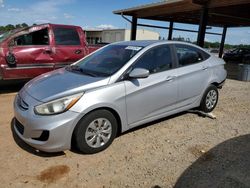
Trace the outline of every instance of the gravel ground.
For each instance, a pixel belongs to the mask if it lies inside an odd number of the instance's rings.
[[[100,153],[92,155],[85,155],[72,151],[51,154],[38,152],[24,143],[14,135],[11,128],[13,115],[12,105],[15,93],[2,89],[0,92],[0,171],[1,187],[106,187],[167,187],[210,187],[250,187],[250,83],[231,80],[227,80],[226,84],[220,92],[220,99],[217,107],[213,112],[217,119],[205,118],[193,113],[183,113],[163,119],[159,121],[148,124],[119,136],[108,149]]]

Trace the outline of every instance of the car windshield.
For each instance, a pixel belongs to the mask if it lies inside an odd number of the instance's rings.
[[[76,64],[67,67],[67,70],[71,71],[75,71],[84,74],[91,76],[98,77],[105,77],[113,75],[116,72],[122,67],[136,54],[143,48],[139,46],[116,45],[114,45],[116,44],[112,45],[109,45],[85,58]]]

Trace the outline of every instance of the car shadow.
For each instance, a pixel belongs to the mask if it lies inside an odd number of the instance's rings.
[[[27,152],[28,152],[37,156],[42,157],[55,157],[65,155],[65,153],[63,152],[57,152],[51,153],[40,151],[34,148],[27,144],[20,138],[19,137],[16,133],[14,129],[14,117],[11,122],[11,129],[14,140],[18,146]]]
[[[5,94],[10,93],[17,92],[23,87],[26,82],[24,81],[8,82],[6,82],[0,81],[0,94]]]
[[[182,112],[172,115],[156,120],[145,124],[140,125],[136,127],[130,129],[122,133],[121,134],[119,129],[117,136],[115,137],[117,138],[130,133],[133,132],[140,130],[161,122],[162,122],[176,117],[186,114],[191,112],[185,111],[183,112]],[[81,154],[85,155],[85,154],[77,150],[74,146],[74,144],[72,144],[72,149],[71,147],[70,151],[77,154]],[[203,116],[198,113],[192,112],[192,113],[202,117],[205,117]],[[90,155],[92,154],[87,154]]]
[[[119,129],[117,136],[116,134],[116,138],[118,138],[119,137],[135,131],[148,127],[161,122],[175,117],[186,113],[188,112],[182,112],[171,116],[170,116],[160,119],[144,124],[128,130],[122,133],[121,134]],[[69,150],[72,152],[78,154],[86,155],[86,154],[82,152],[77,150],[74,146],[74,142],[72,145],[72,148]],[[87,155],[92,155],[93,154],[89,154]]]
[[[165,117],[151,122],[144,124],[138,126],[130,129],[124,132],[117,135],[117,137],[133,132],[139,130],[153,125],[161,122],[166,121],[173,118],[184,115],[185,114],[190,114],[191,112],[185,111],[184,112],[180,112],[176,114]],[[198,113],[193,112],[191,113],[206,118]]]
[[[64,155],[66,154],[63,152],[59,152],[51,153],[40,151],[34,148],[27,144],[21,139],[18,136],[15,132],[14,127],[14,117],[11,122],[11,128],[13,136],[14,139],[17,145],[24,150],[32,154],[42,157],[54,157]],[[136,127],[124,132],[117,135],[117,137],[139,130],[153,125],[170,119],[183,115],[189,113],[195,114],[204,118],[206,117],[196,112],[183,111],[185,112],[182,112],[169,116],[153,121]],[[74,146],[74,144],[72,144],[72,149],[71,147],[70,151],[77,154],[80,154],[87,155],[77,150]]]
[[[227,140],[219,144],[207,152],[203,154],[190,166],[184,171],[175,184],[174,188],[209,188],[213,187],[220,188],[224,188],[228,187],[233,188],[249,188],[250,186],[250,138],[250,134],[247,134]]]

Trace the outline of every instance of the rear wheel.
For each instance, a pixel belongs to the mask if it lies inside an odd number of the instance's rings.
[[[212,110],[216,107],[218,100],[218,90],[216,86],[212,85],[210,85],[206,90],[204,94],[200,105],[200,109],[205,112],[209,112],[214,111]]]
[[[75,145],[78,150],[84,153],[91,154],[99,152],[105,149],[111,144],[114,139],[116,135],[117,129],[117,121],[113,114],[110,111],[106,110],[98,110],[90,113],[80,120],[75,129],[73,135],[73,140]]]

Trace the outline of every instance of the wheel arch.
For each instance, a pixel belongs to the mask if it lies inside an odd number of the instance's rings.
[[[117,121],[117,131],[116,136],[119,136],[122,132],[122,121],[120,116],[118,112],[114,109],[110,107],[102,106],[104,107],[98,107],[94,109],[92,109],[82,116],[78,121],[78,122],[87,115],[95,111],[100,110],[106,110],[112,113],[115,117]],[[77,123],[75,127],[74,127],[72,132],[71,135],[71,148],[75,146],[73,146],[74,144],[73,137],[74,131],[78,123]]]
[[[102,110],[106,110],[111,112],[115,117],[117,121],[117,127],[118,125],[117,130],[116,136],[117,135],[121,134],[122,130],[122,125],[121,118],[118,112],[112,108],[110,107],[100,107],[95,109],[94,109],[89,112],[88,113],[88,114],[94,112],[92,111]]]

